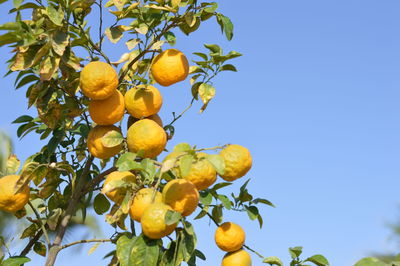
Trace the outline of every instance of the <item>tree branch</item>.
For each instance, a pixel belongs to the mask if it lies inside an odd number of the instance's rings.
[[[111,242],[113,240],[109,239],[92,239],[88,240],[83,240],[72,242],[68,244],[64,245],[60,247],[60,250],[64,249],[77,244],[89,243],[96,242],[103,243],[107,242]]]
[[[43,231],[41,230],[39,230],[34,237],[30,240],[25,248],[21,251],[20,256],[24,257],[25,256],[29,253],[34,244],[39,240],[43,233]]]
[[[71,199],[63,217],[62,216],[61,221],[58,225],[55,239],[53,243],[50,248],[46,262],[45,266],[53,266],[59,251],[61,250],[61,243],[65,233],[67,227],[75,211],[81,196],[81,192],[85,184],[86,178],[89,173],[94,157],[90,156],[88,159],[73,193]]]

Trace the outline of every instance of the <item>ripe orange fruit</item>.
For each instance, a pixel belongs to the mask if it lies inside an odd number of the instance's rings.
[[[120,121],[123,116],[125,111],[125,107],[124,96],[117,89],[111,96],[105,99],[101,100],[91,100],[89,103],[89,113],[92,119],[96,124],[101,125],[111,125],[116,123]]]
[[[180,81],[182,81],[187,78],[189,71],[189,66],[188,61],[185,55],[180,51],[176,49],[168,49],[161,53],[156,56],[153,61],[151,67],[151,73],[156,82],[163,86],[169,86]]]
[[[132,205],[131,206],[129,212],[131,218],[136,221],[141,222],[141,218],[146,208],[150,206],[152,203],[158,203],[162,202],[162,194],[158,191],[153,190],[155,189],[149,188],[143,188],[137,192],[133,199]],[[155,193],[154,202],[153,201],[153,195],[155,191]]]
[[[166,135],[164,129],[152,120],[148,119],[142,119],[132,125],[128,130],[127,135],[127,139],[128,149],[132,152],[137,152],[143,149],[145,158],[153,158],[159,155],[164,149],[166,145],[167,140]]]
[[[157,123],[160,127],[163,127],[163,123],[159,115],[158,114],[154,114],[145,118],[152,120]],[[129,116],[127,124],[127,128],[128,128],[136,122],[140,120],[132,116]]]
[[[222,266],[251,266],[252,264],[251,258],[249,254],[249,253],[242,249],[241,249],[234,252],[227,253],[224,257],[222,261]]]
[[[92,99],[96,100],[100,100],[105,99],[109,97],[114,93],[117,88],[118,84],[118,77],[117,73],[114,68],[110,65],[106,63],[98,61],[93,61],[95,62],[91,62],[83,68],[80,74],[80,86],[84,95]]]
[[[172,233],[176,229],[177,224],[167,225],[165,222],[165,216],[168,210],[172,210],[171,207],[161,202],[157,203],[153,203],[148,206],[143,213],[141,219],[141,225],[143,234],[152,239],[159,239],[163,237]]]
[[[87,144],[89,151],[94,157],[102,159],[106,159],[110,158],[114,156],[120,152],[122,148],[121,144],[114,147],[105,147],[102,142],[102,137],[107,133],[113,130],[116,131],[121,132],[121,130],[117,127],[112,125],[108,126],[102,126],[98,125],[90,130],[87,141]]]
[[[252,166],[252,158],[250,153],[248,149],[240,145],[235,144],[229,145],[220,152],[220,154],[223,158],[225,163],[225,170],[223,175],[220,176],[227,181],[232,181],[237,179],[245,175],[249,171]]]
[[[185,179],[191,182],[196,186],[197,190],[202,190],[206,189],[210,186],[215,183],[217,176],[216,171],[210,162],[206,158],[206,153],[201,152],[197,154],[197,159],[192,162],[189,172],[184,176],[181,172],[179,166],[180,161],[179,160],[185,153],[183,152],[172,152],[167,155],[163,161],[174,158],[178,157],[178,162],[177,163],[178,167],[174,168],[174,172],[180,177]]]
[[[127,91],[125,95],[125,105],[128,113],[134,117],[139,119],[153,115],[159,112],[162,105],[162,97],[158,89],[150,85],[148,86],[138,86]]]
[[[21,192],[15,193],[15,187],[20,176],[18,175],[9,175],[0,178],[0,210],[11,213],[14,213],[21,209],[28,203],[30,194],[30,189],[28,185],[24,186]]]
[[[243,246],[245,239],[245,233],[241,226],[231,222],[225,222],[218,227],[215,233],[215,241],[217,245],[221,250],[225,251],[230,252],[238,250]]]
[[[162,193],[163,201],[166,205],[167,204],[172,207],[175,211],[180,212],[183,216],[187,216],[194,212],[197,207],[199,200],[199,194],[194,184],[187,180],[183,179],[175,179],[168,182],[163,189]]]
[[[104,182],[103,187],[110,183],[112,181],[119,180],[123,180],[126,182],[132,183],[136,183],[136,179],[135,175],[128,171],[124,171],[120,172],[119,171],[115,171],[115,172],[110,173],[106,178]],[[121,204],[126,194],[127,190],[127,188],[118,188],[116,189],[106,193],[106,195],[109,199],[118,204]]]

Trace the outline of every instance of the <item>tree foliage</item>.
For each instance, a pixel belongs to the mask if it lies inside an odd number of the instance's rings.
[[[183,262],[195,266],[197,260],[205,260],[206,256],[196,248],[197,240],[193,223],[198,219],[209,219],[218,226],[222,221],[226,211],[246,212],[249,219],[258,221],[259,226],[263,227],[263,220],[258,205],[274,206],[269,200],[253,196],[247,188],[249,179],[241,186],[239,191],[226,195],[220,192],[222,188],[229,186],[231,182],[220,182],[209,188],[200,192],[200,201],[197,212],[192,220],[171,211],[165,218],[167,224],[179,223],[174,236],[164,243],[160,240],[152,240],[128,227],[126,223],[132,198],[139,189],[145,186],[161,189],[167,181],[178,177],[172,170],[176,165],[176,159],[160,162],[155,159],[143,158],[142,152],[133,153],[125,149],[111,160],[94,160],[87,148],[88,131],[94,126],[88,115],[88,98],[83,95],[79,87],[80,70],[89,62],[99,60],[112,64],[118,70],[119,90],[123,93],[137,85],[149,85],[155,83],[149,71],[153,58],[164,49],[177,43],[177,30],[189,35],[200,27],[207,20],[214,19],[217,27],[229,41],[233,38],[233,22],[218,10],[218,3],[196,0],[159,0],[155,1],[111,0],[107,2],[88,0],[14,0],[10,13],[16,16],[14,20],[1,25],[0,46],[11,47],[12,55],[8,62],[9,74],[16,73],[15,89],[25,89],[28,107],[37,109],[37,116],[22,115],[12,122],[19,125],[16,135],[21,138],[34,132],[45,144],[34,154],[21,164],[15,156],[9,157],[7,164],[7,174],[18,173],[20,177],[16,190],[27,184],[31,184],[31,196],[29,206],[33,212],[27,215],[24,209],[14,215],[29,222],[19,238],[30,240],[18,256],[2,257],[2,265],[19,265],[28,262],[31,250],[47,258],[46,265],[53,265],[59,251],[77,244],[92,242],[110,242],[116,245],[107,257],[112,265],[179,265]],[[202,101],[201,113],[205,110],[217,93],[212,80],[225,71],[238,71],[231,61],[242,55],[237,51],[224,52],[218,44],[205,44],[193,53],[193,64],[190,68],[190,81],[188,93],[193,97],[188,107],[178,115],[174,112],[172,121],[164,126],[169,139],[174,138],[175,123],[192,105],[194,101]],[[105,221],[118,231],[108,239],[90,239],[63,245],[62,241],[67,228],[72,225],[77,217],[84,223],[91,208],[99,215],[105,214]],[[179,167],[185,174],[197,158],[195,153],[206,150],[219,150],[225,146],[202,149],[182,142],[172,149],[183,153]],[[323,255],[314,255],[302,261],[299,257],[302,251],[299,246],[289,250],[293,260],[290,265],[330,265]],[[140,180],[135,186],[123,180],[114,181],[100,189],[105,176],[116,170],[121,171],[132,171]],[[117,61],[111,61],[103,44],[107,40],[116,45],[125,40],[126,47]],[[122,144],[126,147],[126,141],[121,133],[114,131],[102,138],[103,146],[112,147]],[[124,187],[127,192],[121,204],[111,204],[103,194]],[[206,158],[220,175],[224,172],[224,162],[218,154],[210,154]],[[279,258],[273,257],[266,258],[249,247],[243,246],[261,257],[262,262],[272,265],[283,265]],[[106,12],[113,16],[113,24],[103,26],[103,16]],[[6,246],[2,238],[0,244]]]

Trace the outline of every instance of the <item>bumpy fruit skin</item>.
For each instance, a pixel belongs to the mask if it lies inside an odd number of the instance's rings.
[[[225,170],[223,175],[220,176],[227,181],[233,181],[243,176],[251,169],[252,165],[252,158],[250,153],[248,149],[240,145],[232,144],[221,150],[220,154],[223,158],[225,162]]]
[[[228,252],[232,252],[241,249],[244,243],[245,239],[245,233],[241,226],[231,222],[225,222],[218,227],[215,233],[215,241],[218,247],[222,250]]]
[[[158,191],[154,191],[154,189],[148,188],[143,188],[137,192],[133,199],[132,205],[131,206],[129,212],[131,218],[136,221],[141,222],[141,218],[146,208],[150,206],[152,203],[158,203],[162,202],[162,194]],[[154,202],[152,201],[154,192],[156,192],[155,193]]]
[[[163,202],[168,205],[172,207],[175,211],[180,212],[183,216],[187,216],[194,212],[198,204],[199,200],[199,195],[198,191],[194,185],[194,184],[187,180],[183,179],[175,179],[168,182],[165,186],[162,192]]]
[[[172,210],[171,207],[161,202],[162,203],[154,203],[148,206],[144,212],[141,218],[141,225],[143,234],[152,239],[159,239],[172,233],[176,229],[177,224],[167,225],[165,222],[165,216],[168,210]]]
[[[80,74],[80,86],[84,95],[92,99],[96,100],[100,100],[105,99],[109,97],[114,93],[117,88],[118,84],[118,77],[117,73],[114,68],[110,65],[103,62],[95,61],[90,63],[84,67]]]
[[[14,195],[15,190],[14,189],[17,182],[20,176],[18,175],[8,175],[0,178],[0,210],[11,213],[14,213],[21,209],[26,205],[29,200],[30,193],[30,189],[28,185],[24,186],[22,190]]]
[[[163,86],[169,86],[173,84],[184,80],[187,78],[189,71],[189,66],[188,61],[185,55],[180,51],[176,49],[168,49],[156,56],[151,66],[151,73],[156,82]]]
[[[222,261],[222,266],[251,266],[252,264],[251,258],[249,254],[249,253],[242,249],[241,249],[234,252],[227,253],[224,257]]]
[[[148,119],[152,120],[157,123],[160,127],[163,127],[163,123],[159,115],[157,114],[155,114],[145,118]],[[129,130],[129,127],[133,125],[136,122],[141,120],[129,115],[127,123],[127,127]]]
[[[197,190],[202,190],[206,189],[216,182],[217,174],[215,169],[212,165],[206,158],[206,153],[198,153],[197,156],[198,159],[192,162],[190,169],[186,176],[183,176],[180,170],[179,165],[179,157],[177,162],[178,167],[174,168],[173,171],[179,176],[191,182],[196,186]],[[183,155],[185,152],[178,152],[174,151],[176,152],[172,152],[165,157],[164,162],[169,159],[176,158]]]
[[[158,89],[150,85],[146,87],[140,86],[133,88],[126,92],[125,97],[125,105],[127,110],[130,115],[138,119],[150,116],[158,113],[162,105],[162,97]]]
[[[104,182],[103,187],[112,181],[117,180],[123,180],[127,182],[134,183],[136,183],[136,178],[132,173],[128,171],[124,171],[120,172],[121,171],[116,171],[114,172],[113,172],[107,176]],[[124,198],[127,191],[127,189],[125,188],[120,188],[106,193],[106,195],[109,199],[118,204],[121,204]]]
[[[123,117],[125,111],[125,107],[124,96],[117,89],[111,96],[105,99],[101,100],[91,100],[89,103],[89,113],[92,119],[96,124],[101,125],[111,125],[116,123],[120,121]]]
[[[94,157],[102,159],[107,159],[112,157],[119,153],[122,149],[122,145],[121,144],[114,147],[105,147],[102,143],[102,137],[107,133],[112,130],[116,131],[121,132],[119,128],[115,126],[102,126],[98,125],[90,130],[87,141],[87,144],[89,151]]]
[[[129,151],[133,152],[137,152],[143,149],[145,158],[153,158],[160,154],[164,149],[166,145],[167,139],[166,134],[163,128],[158,125],[157,123],[152,120],[148,119],[142,119],[135,123],[128,129],[127,136],[127,142]]]

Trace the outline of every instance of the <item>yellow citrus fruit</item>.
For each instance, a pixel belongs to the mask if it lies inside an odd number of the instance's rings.
[[[150,85],[146,87],[144,86],[140,86],[133,88],[126,92],[125,97],[125,105],[127,110],[129,114],[136,118],[140,119],[146,117],[156,114],[160,109],[162,105],[162,97],[158,89]]]
[[[161,202],[153,203],[148,206],[143,213],[141,219],[141,225],[143,234],[152,239],[159,239],[172,233],[176,229],[177,224],[167,225],[165,222],[165,216],[168,210],[172,210],[171,207]]]
[[[110,65],[103,62],[95,61],[91,62],[83,68],[80,74],[80,86],[84,95],[92,99],[96,100],[100,100],[105,99],[109,97],[114,93],[117,88],[118,84],[118,77],[117,73],[114,68]]]
[[[142,217],[143,213],[148,206],[153,203],[157,203],[162,202],[162,194],[158,191],[153,190],[155,189],[149,188],[143,188],[137,192],[133,199],[133,201],[129,211],[130,217],[134,220],[140,222]],[[155,193],[154,198],[154,202],[153,199],[153,194]]]
[[[21,192],[15,193],[15,187],[20,176],[18,175],[8,175],[0,178],[0,210],[11,213],[14,213],[21,209],[26,205],[29,200],[30,193],[30,189],[28,185],[24,186]]]
[[[152,120],[148,119],[142,119],[133,124],[128,130],[127,135],[127,139],[128,149],[132,152],[137,152],[143,149],[145,158],[153,158],[159,155],[165,148],[167,139],[164,129]]]
[[[167,204],[172,207],[175,211],[180,212],[183,216],[187,216],[194,212],[197,207],[199,200],[199,194],[194,184],[187,180],[183,179],[175,179],[168,182],[163,189],[162,193],[163,201],[166,205]]]
[[[222,266],[251,266],[252,264],[251,258],[249,254],[249,253],[242,249],[241,249],[234,252],[227,253],[224,257],[222,261]]]
[[[230,252],[238,250],[243,246],[245,239],[245,233],[241,226],[231,222],[225,222],[218,227],[215,233],[215,241],[217,245],[221,250],[225,251]]]
[[[184,155],[184,152],[172,152],[167,155],[163,161],[174,158],[178,157],[178,161],[177,166],[174,170],[179,176],[191,182],[196,186],[197,190],[202,190],[206,189],[210,186],[215,183],[217,176],[216,171],[210,162],[206,158],[207,154],[202,152],[197,154],[197,160],[194,160],[192,163],[188,173],[184,176],[180,170],[180,163],[179,158]]]
[[[107,176],[104,182],[103,187],[110,183],[112,181],[119,180],[123,180],[126,182],[132,183],[136,183],[136,179],[135,175],[128,171],[116,171],[114,172],[113,172]],[[127,188],[118,188],[116,189],[106,193],[106,195],[109,199],[118,204],[121,204],[126,194],[127,190]]]
[[[87,144],[89,151],[94,157],[102,159],[107,159],[112,157],[119,153],[122,149],[122,145],[121,144],[114,147],[105,147],[102,142],[102,137],[107,133],[114,130],[115,131],[121,132],[119,128],[115,126],[111,125],[107,126],[102,126],[98,125],[90,130],[87,141]]]
[[[245,175],[249,171],[252,166],[252,158],[250,153],[248,149],[240,145],[235,144],[229,145],[220,152],[220,154],[223,158],[225,163],[225,170],[223,175],[220,176],[227,181],[232,181],[237,179]]]
[[[105,99],[101,100],[91,100],[89,103],[89,113],[92,119],[96,124],[101,125],[111,125],[116,123],[120,121],[124,115],[125,109],[124,96],[117,89],[111,96]]]
[[[157,114],[152,115],[145,118],[155,121],[160,127],[163,127],[163,123],[159,115]],[[128,129],[133,123],[134,123],[140,120],[141,119],[138,119],[132,116],[129,116],[127,124]]]
[[[169,86],[180,81],[183,81],[188,76],[189,70],[189,66],[188,61],[185,55],[180,51],[176,49],[168,49],[161,53],[156,56],[153,61],[151,67],[151,73],[156,82],[163,86]]]

